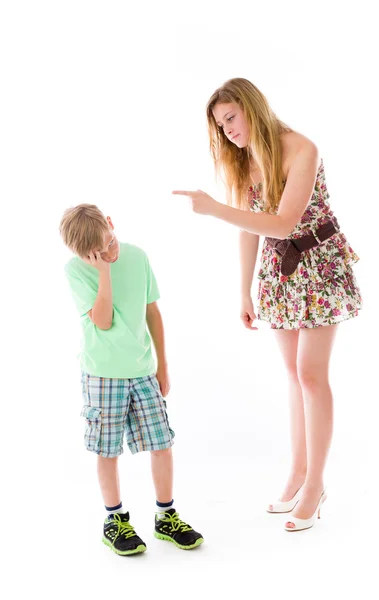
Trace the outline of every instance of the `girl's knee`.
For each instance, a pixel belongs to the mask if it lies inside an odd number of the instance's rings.
[[[287,375],[291,383],[299,383],[298,369],[297,368],[296,362],[292,363],[287,363],[286,366]]]
[[[310,391],[319,389],[328,385],[328,373],[311,366],[302,365],[304,366],[298,367],[298,375],[300,384],[303,389]]]

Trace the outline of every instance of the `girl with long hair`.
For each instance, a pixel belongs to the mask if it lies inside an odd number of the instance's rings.
[[[242,284],[241,315],[244,326],[253,330],[256,318],[269,322],[274,330],[288,375],[289,384],[292,463],[287,481],[279,500],[268,505],[270,513],[291,513],[285,525],[286,530],[292,532],[312,527],[326,498],[323,475],[332,437],[333,401],[328,376],[330,357],[339,322],[355,317],[361,307],[361,297],[351,265],[359,260],[342,232],[330,207],[323,162],[314,143],[282,122],[273,112],[265,97],[255,85],[246,79],[236,78],[228,81],[213,93],[206,107],[211,152],[217,172],[222,175],[227,191],[227,205],[218,202],[201,190],[172,192],[190,197],[194,212],[224,220],[240,229],[240,255]],[[265,236],[258,275],[259,285],[257,314],[250,294],[259,244],[259,236]]]

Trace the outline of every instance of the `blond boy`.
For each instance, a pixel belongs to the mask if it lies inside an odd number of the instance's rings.
[[[111,217],[105,217],[95,205],[82,204],[65,211],[60,226],[60,232],[67,247],[76,255],[67,263],[65,270],[74,300],[80,316],[83,334],[82,352],[80,357],[84,403],[82,413],[86,421],[85,447],[98,455],[98,477],[107,515],[104,523],[103,542],[119,555],[135,554],[146,551],[146,545],[137,534],[130,522],[129,512],[124,511],[121,500],[118,470],[118,457],[122,454],[124,435],[131,453],[150,451],[152,473],[156,494],[155,537],[171,541],[179,548],[191,549],[203,543],[202,536],[181,520],[173,505],[173,476],[172,447],[174,434],[169,425],[164,397],[168,394],[170,387],[165,349],[163,322],[157,303],[159,296],[158,286],[146,254],[139,247],[117,241]],[[156,369],[151,347],[152,337],[158,361]]]

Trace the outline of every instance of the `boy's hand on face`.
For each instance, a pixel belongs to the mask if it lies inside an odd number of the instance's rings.
[[[171,386],[169,378],[167,365],[161,366],[158,365],[158,367],[156,375],[157,380],[159,384],[162,396],[165,397],[168,395]]]
[[[90,265],[97,269],[100,272],[106,272],[110,270],[110,263],[107,262],[102,259],[100,252],[90,252],[89,256],[87,258],[83,257],[83,260],[85,263]]]

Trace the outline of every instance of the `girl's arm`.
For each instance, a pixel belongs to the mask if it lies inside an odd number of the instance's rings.
[[[195,192],[185,191],[176,191],[175,194],[185,195],[191,197],[193,210],[198,213],[211,215],[250,233],[283,239],[289,235],[300,220],[313,193],[319,162],[318,150],[313,143],[307,140],[302,146],[295,157],[289,170],[286,183],[277,214],[273,215],[265,212],[253,213],[243,210],[236,209],[217,202],[207,194],[199,190]]]
[[[242,298],[251,298],[251,290],[253,278],[256,262],[259,243],[259,236],[255,234],[251,234],[246,231],[241,230],[239,238],[240,256],[241,280],[241,294]]]
[[[240,257],[241,279],[241,309],[240,316],[243,324],[246,328],[251,330],[257,329],[253,324],[256,319],[254,308],[251,296],[251,290],[257,255],[259,243],[259,236],[242,230],[240,232]]]

